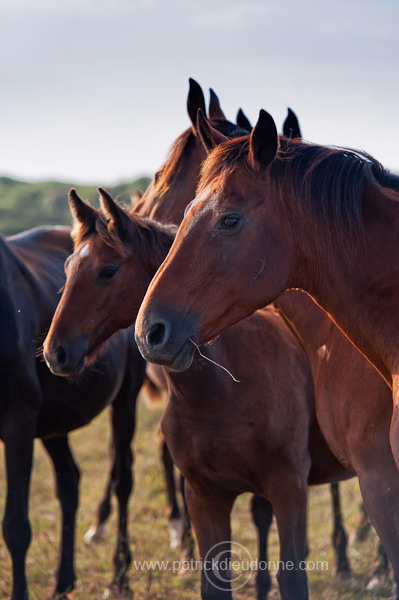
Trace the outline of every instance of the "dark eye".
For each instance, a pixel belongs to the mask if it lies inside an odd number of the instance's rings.
[[[221,229],[230,230],[237,228],[241,221],[240,217],[236,216],[232,215],[234,216],[228,216],[223,218],[220,223],[220,227]]]
[[[111,279],[117,273],[118,269],[118,267],[110,265],[104,267],[100,269],[98,276],[102,279]]]

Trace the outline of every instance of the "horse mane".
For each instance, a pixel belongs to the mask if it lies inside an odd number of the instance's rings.
[[[267,174],[274,189],[290,211],[295,211],[297,216],[306,216],[310,210],[320,216],[330,228],[332,223],[343,236],[348,236],[348,225],[352,234],[362,231],[363,201],[363,194],[365,190],[377,191],[388,200],[399,201],[399,177],[386,170],[376,159],[364,152],[348,148],[322,146],[298,140],[281,137],[278,154],[268,170]],[[249,136],[230,140],[216,147],[202,166],[200,185],[205,186],[222,173],[229,174],[240,164],[249,175],[256,176],[248,160],[249,146]],[[292,198],[296,198],[296,203],[292,203]]]
[[[192,126],[181,134],[173,143],[169,149],[167,157],[165,162],[155,175],[154,180],[154,186],[152,192],[155,197],[161,197],[169,191],[176,180],[185,167],[185,159],[191,157],[192,146],[198,138],[194,133]],[[219,131],[228,137],[231,138],[248,133],[241,127],[225,119],[219,118],[210,119],[210,123]],[[146,193],[145,193],[135,206],[136,213],[141,211],[140,210],[146,203]]]
[[[190,154],[191,147],[195,140],[195,136],[191,127],[186,130],[175,140],[170,148],[165,162],[163,166],[156,174],[154,180],[154,195],[161,196],[168,191],[182,170],[184,165],[184,160],[186,156]]]

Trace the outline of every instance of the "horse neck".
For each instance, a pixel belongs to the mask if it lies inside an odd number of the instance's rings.
[[[304,346],[310,358],[317,358],[318,349],[325,343],[325,338],[326,326],[331,325],[331,321],[324,311],[319,308],[309,296],[309,295],[300,290],[288,290],[281,295],[274,303],[279,312],[287,324]]]
[[[298,276],[291,287],[298,287],[308,292],[320,307],[324,309],[352,342],[370,361],[392,388],[392,375],[399,369],[399,354],[396,348],[396,341],[399,334],[399,320],[397,316],[397,300],[399,292],[399,249],[397,242],[399,223],[399,206],[375,192],[366,191],[364,197],[364,233],[354,238],[350,253],[341,236],[332,229],[324,233],[320,226],[317,239],[308,237],[300,241],[302,266],[298,272]]]

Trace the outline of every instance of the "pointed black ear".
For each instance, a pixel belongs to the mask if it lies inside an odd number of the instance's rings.
[[[189,81],[189,91],[187,101],[187,108],[190,119],[192,123],[194,132],[195,132],[197,115],[198,110],[201,109],[205,115],[205,111],[206,112],[204,95],[202,89],[198,83],[194,79],[190,78]]]
[[[130,222],[130,218],[126,213],[103,188],[99,187],[98,190],[100,198],[100,203],[101,209],[107,221],[109,231],[114,231],[120,238],[127,232]]]
[[[213,90],[214,89],[210,89],[209,117],[211,119],[221,119],[226,120],[226,118],[220,106],[220,103],[218,97]]]
[[[91,228],[94,224],[96,220],[97,216],[97,211],[87,203],[80,199],[76,192],[77,191],[73,188],[69,191],[68,200],[70,208],[74,221],[84,225],[88,228]]]
[[[197,121],[197,132],[204,146],[207,153],[208,154],[218,145],[228,140],[229,138],[225,136],[220,132],[211,126],[209,122],[201,110],[198,110]]]
[[[237,125],[242,128],[251,133],[253,128],[251,124],[241,108],[238,111],[236,119]]]
[[[274,121],[270,114],[261,109],[257,123],[251,134],[250,139],[249,159],[253,167],[257,170],[264,170],[275,158],[278,148],[278,136],[276,126]]]
[[[284,122],[283,127],[283,135],[291,139],[298,138],[302,138],[301,132],[298,119],[295,113],[288,107],[288,114]]]

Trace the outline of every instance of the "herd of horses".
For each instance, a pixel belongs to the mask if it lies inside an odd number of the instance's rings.
[[[357,475],[365,507],[390,561],[397,584],[399,576],[399,384],[394,338],[398,322],[394,307],[398,276],[395,239],[399,225],[399,181],[371,157],[353,150],[325,147],[302,142],[296,117],[290,110],[280,137],[271,116],[262,110],[254,129],[240,110],[236,124],[227,120],[213,91],[207,116],[201,87],[191,79],[187,105],[191,126],[177,138],[163,167],[157,172],[141,199],[128,211],[100,187],[100,210],[94,209],[72,190],[69,195],[73,229],[45,227],[0,240],[2,340],[0,347],[3,382],[0,404],[0,437],[4,441],[8,483],[3,533],[14,566],[12,600],[28,599],[25,562],[31,534],[28,516],[28,499],[34,437],[40,438],[53,463],[62,511],[61,551],[53,598],[66,598],[75,587],[74,536],[80,474],[68,444],[68,432],[85,425],[106,406],[111,406],[113,465],[99,512],[98,527],[108,517],[111,490],[118,499],[118,532],[111,588],[122,596],[129,591],[128,501],[132,490],[132,449],[137,395],[144,384],[168,392],[168,403],[161,423],[172,521],[179,517],[174,490],[173,463],[184,477],[184,498],[202,558],[217,558],[217,544],[231,540],[230,515],[236,497],[243,492],[252,492],[252,515],[259,533],[259,558],[267,559],[267,535],[274,513],[277,523],[282,563],[292,563],[295,568],[279,570],[278,581],[282,600],[308,599],[307,572],[299,567],[307,556],[306,513],[309,484],[331,483],[333,492],[337,570],[349,571],[345,548],[346,538],[339,515],[338,482]],[[232,599],[230,573],[208,561],[201,570],[201,597],[205,600]],[[267,569],[257,573],[257,600],[266,599],[272,582]]]

